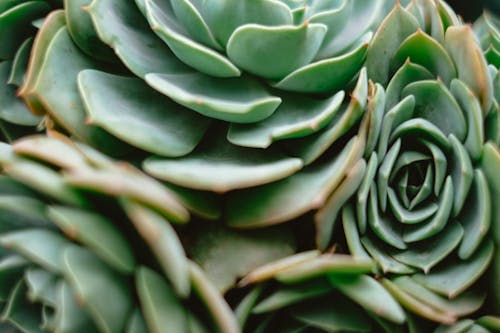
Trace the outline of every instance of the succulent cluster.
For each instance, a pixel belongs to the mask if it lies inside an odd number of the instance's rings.
[[[386,1],[382,0],[60,0],[3,0],[0,9],[0,103],[0,209],[0,303],[5,332],[243,332],[500,332],[500,19],[488,11],[472,26],[465,24],[443,0]]]

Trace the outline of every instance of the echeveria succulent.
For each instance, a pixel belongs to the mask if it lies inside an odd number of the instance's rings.
[[[59,1],[6,1],[0,2],[0,39],[3,43],[0,47],[0,124],[1,140],[5,142],[36,131],[43,119],[32,114],[27,107],[17,96],[17,90],[24,82],[26,69],[35,33],[46,15],[52,10],[60,6]]]
[[[45,126],[48,134],[25,137],[0,147],[0,300],[4,330],[31,332],[328,332],[500,332],[500,112],[499,35],[498,18],[487,12],[472,26],[465,24],[443,0],[386,1],[380,0],[87,0],[43,1],[6,0],[0,3],[0,56],[0,125],[6,142]]]

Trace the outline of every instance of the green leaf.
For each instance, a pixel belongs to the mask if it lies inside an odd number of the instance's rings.
[[[54,307],[56,306],[58,294],[58,282],[59,278],[57,275],[43,269],[35,268],[30,268],[25,271],[25,281],[28,288],[27,296],[31,302],[37,302]]]
[[[12,67],[11,67],[7,82],[8,84],[13,85],[17,87],[21,86],[24,82],[25,77],[29,61],[31,51],[33,44],[33,36],[25,40],[18,49],[12,62]]]
[[[134,225],[136,229],[149,246],[167,277],[170,281],[176,293],[183,297],[187,297],[190,292],[188,265],[185,252],[175,230],[172,227],[163,217],[139,204],[129,201],[124,201],[123,205],[127,214]]]
[[[401,324],[405,322],[406,318],[404,311],[396,301],[381,284],[374,279],[368,276],[346,277],[335,275],[329,275],[329,281],[344,294],[365,309],[376,314],[381,317],[395,323]]]
[[[444,83],[447,87],[450,83],[457,75],[454,63],[441,44],[421,30],[417,30],[417,31],[405,39],[399,47],[393,57],[392,64],[393,68],[398,68],[405,63],[408,59],[413,63],[423,66],[437,77],[443,80]]]
[[[110,63],[114,62],[116,58],[111,48],[107,45],[100,41],[94,28],[90,15],[86,10],[87,6],[91,4],[92,0],[64,0],[64,10],[68,31],[74,42],[84,52],[89,56],[102,61]]]
[[[498,175],[498,171],[500,167],[500,152],[498,147],[490,142],[484,145],[482,157],[480,164],[482,170],[486,178],[490,192],[491,204],[492,210],[491,214],[492,218],[491,224],[492,230],[492,236],[496,243],[500,242],[500,178]]]
[[[345,95],[343,90],[326,99],[315,99],[293,94],[288,94],[284,95],[283,102],[270,117],[262,121],[251,124],[231,124],[227,137],[230,142],[236,145],[247,147],[260,148],[268,148],[273,142],[286,139],[304,137],[316,132],[328,125],[339,111],[340,107]]]
[[[177,159],[149,158],[144,163],[144,169],[153,176],[180,186],[200,190],[206,190],[221,193],[237,189],[266,184],[285,178],[295,173],[303,167],[300,159],[287,156],[274,149],[263,150],[253,149],[235,146],[226,141],[225,132],[217,133],[212,132],[209,140],[204,141],[193,153]]]
[[[57,295],[57,303],[55,306],[55,312],[53,326],[54,324],[54,330],[58,332],[71,333],[97,331],[97,329],[89,316],[75,298],[69,285],[62,280],[58,286]]]
[[[56,233],[42,229],[27,229],[27,230],[5,233],[0,236],[0,244],[4,247],[12,250],[18,253],[48,270],[54,272],[60,272],[62,263],[62,256],[64,249],[68,247],[71,243]]]
[[[224,227],[210,226],[197,226],[195,231],[192,235],[192,242],[189,248],[190,257],[201,266],[207,276],[221,292],[225,292],[235,284],[238,278],[243,276],[261,266],[293,254],[296,247],[294,236],[287,229],[283,228],[237,232]]]
[[[251,23],[267,26],[276,26],[292,24],[293,19],[290,11],[288,7],[280,1],[266,0],[245,0],[241,1],[223,0],[209,3],[203,2],[201,13],[217,40],[225,48],[233,33],[237,28],[245,25]]]
[[[174,103],[145,84],[139,79],[123,77],[92,70],[84,70],[78,74],[79,89],[86,109],[89,114],[89,122],[101,127],[125,142],[154,154],[172,157],[182,156],[190,153],[201,140],[209,125],[210,120]]]
[[[408,250],[401,252],[397,252],[392,255],[395,259],[407,265],[419,268],[427,274],[432,268],[438,264],[454,250],[455,250],[462,240],[464,236],[464,229],[459,225],[461,224],[455,222],[450,224],[444,231],[425,241],[412,244]]]
[[[490,228],[492,216],[491,198],[487,180],[484,174],[480,169],[474,170],[474,179],[472,184],[473,185],[462,213],[459,218],[465,230],[464,237],[459,249],[458,254],[461,259],[468,259],[480,245],[487,234]]]
[[[246,189],[232,193],[228,197],[226,209],[228,224],[233,227],[246,227],[266,226],[288,221],[312,210],[322,207],[334,189],[338,186],[347,170],[361,155],[363,151],[363,143],[358,137],[354,137],[334,159],[328,163],[316,164],[302,170],[294,175],[280,181],[258,187]],[[256,200],[249,201],[250,196]]]
[[[454,188],[451,177],[449,175],[446,179],[443,191],[440,196],[438,204],[439,208],[435,215],[424,225],[419,225],[409,226],[405,231],[403,238],[405,242],[411,243],[423,240],[435,235],[445,228],[448,223],[452,210],[453,204]]]
[[[173,10],[169,1],[163,1],[163,4],[159,4],[157,0],[146,0],[146,5],[147,17],[153,31],[164,41],[179,60],[203,73],[217,77],[236,77],[241,75],[241,71],[228,59],[223,55],[191,39],[187,33],[176,21]]]
[[[485,135],[484,136],[483,117],[481,107],[478,100],[466,84],[459,80],[453,80],[451,83],[451,92],[465,114],[467,121],[467,136],[465,140],[464,145],[472,160],[478,160],[480,157]]]
[[[189,70],[189,68],[179,61],[170,50],[153,32],[148,25],[146,20],[142,15],[133,1],[125,1],[117,2],[110,0],[97,0],[92,2],[87,9],[92,19],[95,28],[100,40],[109,45],[128,69],[138,76],[144,78],[147,73],[177,73]]]
[[[0,62],[0,119],[1,119],[13,124],[28,126],[34,126],[41,122],[41,118],[32,114],[23,102],[16,95],[16,87],[12,85],[7,84],[9,72],[11,68],[11,61]]]
[[[251,73],[270,79],[282,79],[295,70],[307,64],[313,60],[317,53],[324,39],[327,29],[323,24],[306,23],[299,26],[287,25],[272,27],[254,24],[247,24],[236,29],[228,42],[227,49],[228,56],[235,64]]]
[[[61,206],[50,206],[48,210],[48,216],[61,230],[71,238],[80,242],[92,251],[104,261],[115,269],[128,274],[132,273],[136,264],[133,252],[128,241],[120,230],[111,221],[100,215],[91,212],[73,208]]]
[[[146,324],[150,332],[155,333],[166,332],[164,333],[187,332],[187,318],[185,310],[172,289],[164,280],[160,275],[145,267],[140,267],[136,274],[136,286],[142,310],[144,314]]]
[[[482,276],[492,259],[494,250],[493,242],[490,240],[485,240],[480,248],[469,259],[456,262],[449,262],[442,266],[438,267],[434,271],[427,275],[417,273],[414,277],[415,280],[427,288],[445,296],[452,298],[460,294],[471,286],[478,278]]]
[[[32,21],[47,14],[50,9],[49,5],[44,1],[26,1],[15,6],[0,13],[0,40],[4,41],[0,47],[0,60],[12,59],[17,49],[29,34],[31,29],[27,29]]]
[[[463,113],[460,107],[446,87],[440,81],[426,80],[417,82],[411,83],[402,90],[402,96],[405,97],[410,95],[414,96],[416,102],[414,112],[414,117],[425,119],[437,127],[446,135],[453,134],[461,141],[465,140],[467,132],[467,124]]]
[[[208,279],[200,268],[196,264],[191,262],[189,266],[192,286],[193,290],[205,305],[213,320],[216,326],[221,333],[238,333],[240,330],[237,319],[229,306],[225,301],[216,288]]]
[[[446,30],[445,39],[445,47],[451,57],[455,63],[458,74],[458,78],[466,84],[475,94],[480,100],[483,111],[483,116],[490,109],[493,99],[493,94],[491,82],[487,68],[487,64],[477,43],[471,27],[464,25],[451,27]]]
[[[89,313],[98,328],[105,333],[117,333],[122,331],[125,327],[126,322],[132,311],[133,302],[131,293],[124,277],[112,270],[94,255],[81,247],[73,246],[65,249],[62,253],[64,260],[64,274],[75,294],[76,299],[80,302]],[[113,305],[108,304],[111,298],[113,301]]]
[[[348,255],[336,254],[324,254],[320,256],[297,264],[287,268],[277,273],[275,278],[282,283],[291,284],[301,282],[322,276],[331,275],[355,275],[374,272],[374,264],[372,260],[367,258],[362,258],[352,257]]]
[[[472,184],[474,176],[473,166],[469,156],[465,148],[461,143],[454,135],[450,135],[449,140],[451,144],[451,152],[449,160],[450,160],[451,176],[453,183],[453,188],[455,192],[453,199],[453,207],[452,216],[455,217],[461,212],[463,204],[464,204]]]
[[[367,52],[366,65],[368,69],[369,77],[373,80],[383,85],[387,84],[389,78],[389,74],[391,59],[404,40],[418,29],[419,25],[416,19],[406,10],[399,5],[396,6],[380,25]]]
[[[249,284],[257,283],[265,281],[274,278],[278,274],[283,271],[314,259],[318,257],[321,253],[317,250],[310,250],[312,251],[301,252],[285,257],[285,258],[270,262],[259,267],[253,270],[242,279],[239,281],[238,286],[243,287]]]
[[[87,169],[75,170],[66,177],[66,182],[75,187],[94,191],[115,197],[122,197],[135,200],[157,210],[175,223],[186,223],[190,217],[189,213],[173,193],[161,184],[132,168],[129,166],[120,169],[98,170]]]
[[[291,314],[293,318],[309,326],[324,330],[330,332],[371,332],[373,328],[371,322],[362,309],[358,306],[344,298],[331,296],[309,302],[298,308],[293,310]]]
[[[324,153],[339,139],[355,125],[364,114],[368,96],[368,82],[366,70],[362,69],[358,77],[356,86],[351,94],[351,99],[348,105],[336,114],[328,126],[319,132],[307,137],[285,142],[285,148],[294,156],[298,156],[303,160],[305,165],[311,164],[319,158]]]
[[[290,73],[278,82],[271,84],[276,88],[284,90],[305,93],[323,93],[332,91],[336,91],[345,87],[349,81],[353,78],[360,69],[364,62],[368,45],[367,43],[364,43],[350,52],[339,56],[318,61],[312,63],[299,68]]]
[[[44,333],[40,328],[41,319],[40,316],[40,311],[38,306],[28,301],[25,296],[26,290],[26,286],[22,280],[20,280],[12,291],[3,311],[1,318],[3,322],[9,322],[15,327],[24,332],[33,333]]]
[[[274,312],[280,309],[303,301],[330,293],[333,291],[332,285],[324,279],[316,279],[288,286],[283,286],[262,300],[254,307],[252,312],[255,314],[260,314],[270,312]]]
[[[366,163],[363,159],[359,159],[345,174],[345,177],[335,190],[333,193],[315,215],[314,220],[316,228],[316,241],[317,245],[320,250],[325,250],[330,242],[336,225],[337,218],[343,206],[351,197],[355,193],[363,179],[366,167]]]
[[[210,77],[199,73],[167,74],[158,74],[146,74],[146,82],[155,89],[171,98],[178,103],[209,117],[236,123],[248,123],[260,121],[270,116],[281,103],[281,99],[270,95],[259,82],[245,75],[240,78],[223,79]]]

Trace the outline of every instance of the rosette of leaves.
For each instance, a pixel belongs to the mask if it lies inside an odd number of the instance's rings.
[[[86,146],[72,143],[66,138],[56,136],[51,138],[42,136],[29,137],[15,142],[12,147],[4,143],[0,147],[0,164],[4,175],[0,177],[0,290],[1,319],[10,324],[12,331],[39,332],[239,332],[237,322],[231,310],[219,292],[197,265],[187,259],[182,245],[173,226],[185,223],[189,217],[183,199],[128,164],[116,163]],[[1,326],[3,332],[9,328]]]
[[[486,271],[496,266],[499,219],[498,206],[500,154],[495,138],[498,134],[491,120],[498,111],[490,70],[470,26],[462,25],[454,14],[440,1],[414,1],[405,8],[398,6],[390,13],[378,29],[368,50],[366,63],[369,77],[376,82],[368,110],[369,123],[365,153],[366,168],[358,189],[348,205],[343,206],[339,217],[350,253],[357,257],[372,258],[377,264],[382,283],[407,310],[430,321],[451,325],[463,316],[489,309],[485,302],[488,294],[488,304],[498,302],[496,287],[488,287]],[[326,248],[330,241],[319,226],[317,240],[320,249]],[[492,278],[493,284],[498,285],[497,278]]]
[[[483,49],[485,57],[487,61],[498,69],[500,66],[500,20],[495,14],[491,12],[485,11],[481,17],[476,20],[473,27],[476,34],[479,40],[482,49]]]
[[[378,332],[390,327],[398,327],[406,321],[406,314],[400,305],[381,283],[371,276],[375,270],[375,263],[369,258],[358,258],[343,254],[323,253],[315,250],[300,253],[267,264],[252,271],[239,282],[240,287],[252,286],[235,308],[236,315],[245,332]]]
[[[46,15],[52,10],[61,6],[63,1],[51,0],[40,0],[36,1],[20,0],[11,0],[0,3],[0,39],[3,43],[0,47],[0,139],[6,143],[18,137],[35,132],[42,119],[32,114],[23,102],[16,95],[18,89],[24,82],[26,69],[35,33]]]
[[[361,70],[370,38],[387,10],[386,1],[289,1],[267,0],[224,1],[152,0],[142,1],[80,0],[64,2],[64,10],[50,13],[35,41],[26,81],[19,93],[33,111],[48,115],[58,129],[105,152],[143,163],[143,169],[157,178],[180,187],[201,191],[226,193],[217,217],[222,214],[229,225],[241,227],[265,226],[291,220],[323,205],[340,181],[348,168],[353,165],[362,140],[354,140],[347,146],[351,151],[341,149],[356,132],[368,98],[366,74]],[[259,197],[260,204],[247,199],[252,196]],[[341,155],[348,164],[334,159]]]

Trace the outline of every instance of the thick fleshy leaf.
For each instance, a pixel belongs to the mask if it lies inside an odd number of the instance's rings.
[[[64,0],[64,10],[67,23],[67,29],[73,40],[77,46],[89,56],[102,61],[110,63],[116,59],[111,48],[107,45],[100,41],[93,26],[89,13],[84,9],[91,4],[92,0]]]
[[[433,307],[438,311],[448,313],[456,317],[468,315],[476,311],[481,307],[485,300],[486,296],[485,292],[479,292],[472,290],[464,293],[452,299],[446,298],[442,296],[438,295],[414,281],[411,277],[404,276],[406,277],[398,277],[392,281],[395,284],[407,293],[419,300]]]
[[[15,287],[13,289],[2,313],[2,321],[9,322],[22,331],[33,333],[43,333],[40,327],[41,320],[38,306],[28,301],[25,296],[26,291],[26,286],[22,280],[19,280]],[[17,330],[13,332],[20,331],[16,329]]]
[[[30,55],[33,44],[33,36],[25,40],[18,49],[12,62],[12,66],[9,74],[7,83],[18,87],[22,85],[24,81],[26,73]]]
[[[249,23],[259,24],[267,26],[275,26],[292,24],[293,19],[290,11],[288,7],[280,1],[268,0],[245,0],[241,1],[225,0],[217,0],[209,3],[203,2],[201,13],[217,40],[225,48],[233,33],[237,28]]]
[[[392,255],[395,259],[410,266],[419,268],[427,274],[432,268],[438,264],[454,250],[457,248],[464,236],[464,230],[458,223],[454,223],[441,233],[428,240],[419,243],[413,244],[406,251],[393,253]]]
[[[129,286],[127,286],[125,279],[107,266],[91,253],[83,248],[75,246],[66,248],[62,253],[64,265],[63,271],[76,296],[84,305],[96,324],[103,332],[110,333],[121,332],[124,328],[127,320],[132,310],[133,301]],[[114,299],[113,306],[109,306],[108,299]]]
[[[314,220],[316,228],[316,241],[317,245],[320,250],[325,250],[329,244],[336,225],[337,219],[341,211],[342,207],[351,197],[357,190],[363,179],[366,167],[366,162],[362,159],[355,163],[345,174],[345,178],[341,182],[330,197],[318,211],[314,216]]]
[[[400,304],[418,315],[427,319],[441,323],[447,324],[451,324],[455,322],[456,318],[454,315],[446,312],[439,311],[435,308],[414,297],[406,292],[393,282],[387,279],[383,279],[382,282],[384,286],[397,300]]]
[[[449,140],[451,144],[451,158],[449,158],[454,191],[452,216],[455,217],[459,214],[466,199],[474,177],[474,172],[471,160],[465,148],[461,143],[454,135],[450,135]]]
[[[153,32],[148,25],[146,20],[141,14],[136,5],[133,1],[123,1],[117,2],[110,0],[98,0],[92,2],[87,9],[91,17],[100,40],[112,47],[117,55],[128,68],[136,75],[143,78],[148,73],[175,73],[184,72],[190,68],[186,66],[175,57],[169,49]]]
[[[310,326],[330,332],[371,332],[373,328],[369,319],[361,308],[348,300],[337,297],[325,297],[325,298],[307,303],[301,307],[292,311],[292,317]]]
[[[4,248],[9,248],[19,253],[23,256],[50,271],[55,272],[60,272],[62,263],[62,257],[64,249],[68,247],[71,243],[67,240],[56,233],[42,229],[29,229],[21,231],[17,231],[0,235],[0,242]]]
[[[329,275],[329,279],[333,286],[339,289],[340,291],[367,310],[374,313],[383,318],[395,323],[401,324],[405,321],[406,317],[404,312],[400,306],[381,284],[374,279],[368,276],[346,277],[335,275]]]
[[[333,287],[326,279],[316,279],[314,280],[308,281],[301,283],[282,287],[259,302],[253,309],[253,313],[258,314],[275,311],[290,305],[323,295],[330,293],[333,289]]]
[[[430,80],[435,78],[425,67],[406,61],[397,71],[392,77],[387,87],[386,96],[386,108],[389,109],[393,108],[394,106],[402,100],[401,95],[402,90],[410,83],[425,80]]]
[[[190,291],[188,267],[185,253],[181,243],[175,231],[168,222],[164,218],[153,211],[133,202],[125,201],[123,205],[127,214],[134,225],[136,229],[146,242],[156,257],[165,274],[170,281],[176,293],[184,297],[188,296]]]
[[[132,169],[124,168],[121,173],[116,170],[93,170],[89,169],[74,171],[66,177],[67,182],[76,187],[91,190],[113,196],[129,198],[137,201],[155,209],[163,214],[173,222],[178,223],[186,223],[189,219],[189,213],[173,193],[156,181]]]
[[[326,33],[327,27],[321,24],[308,23],[297,26],[278,26],[274,27],[252,24],[247,24],[236,29],[228,42],[227,49],[228,56],[235,64],[251,73],[270,79],[281,79],[297,69],[305,65],[312,61],[319,49]]]
[[[52,25],[59,25],[55,17],[44,24],[40,33],[43,38],[52,39],[45,49],[37,48],[39,44],[35,43],[35,55],[45,59],[43,64],[38,64],[40,68],[29,67],[31,71],[36,71],[38,75],[31,75],[37,81],[33,83],[28,80],[20,92],[23,97],[36,99],[43,106],[43,110],[49,114],[55,121],[70,133],[85,142],[93,143],[107,151],[119,152],[123,150],[118,141],[100,129],[85,124],[85,111],[78,90],[76,78],[81,69],[96,68],[97,64],[89,58],[85,57],[72,41],[67,29],[63,27],[54,32]],[[37,65],[35,60],[29,66]],[[54,77],[61,78],[54,81]]]
[[[487,180],[490,192],[491,204],[492,210],[491,214],[492,218],[491,224],[492,230],[492,237],[497,243],[500,242],[500,178],[498,175],[498,170],[500,170],[500,151],[498,147],[490,142],[484,145],[482,157],[480,164],[483,172]]]
[[[12,85],[8,85],[7,83],[10,67],[11,69],[11,63],[7,61],[0,63],[0,119],[1,119],[14,124],[28,126],[34,126],[41,122],[42,118],[33,115],[22,101],[16,95],[16,87]]]
[[[405,230],[404,236],[403,238],[405,242],[411,243],[423,240],[435,235],[445,228],[449,220],[452,210],[453,204],[454,188],[451,177],[449,175],[446,179],[443,191],[440,196],[438,205],[439,205],[438,211],[436,213],[425,225],[420,225],[408,226]]]
[[[380,25],[367,52],[367,56],[366,65],[368,69],[369,76],[371,79],[384,85],[388,82],[391,59],[404,40],[418,29],[419,25],[416,19],[400,5],[396,6]]]
[[[57,275],[43,269],[33,268],[26,270],[25,275],[26,284],[28,288],[28,292],[27,295],[30,300],[34,302],[40,302],[52,306],[56,306],[57,301],[58,285],[58,277]]]
[[[490,228],[491,218],[492,216],[491,197],[486,177],[480,169],[476,169],[474,172],[474,178],[471,190],[464,208],[463,213],[459,218],[465,230],[464,238],[460,246],[458,254],[461,259],[468,259],[480,245]]]
[[[464,145],[468,152],[472,160],[476,160],[480,158],[485,135],[484,136],[483,117],[481,107],[478,100],[466,84],[459,80],[453,80],[451,83],[451,92],[465,114],[467,121],[467,136],[465,140]]]
[[[141,306],[149,332],[154,333],[168,333],[183,332],[187,331],[187,319],[185,311],[182,305],[172,289],[159,274],[145,267],[140,267],[136,274],[136,286]]]
[[[126,142],[149,152],[163,156],[175,157],[185,155],[192,151],[199,142],[208,128],[210,121],[206,118],[199,115],[172,102],[167,98],[155,91],[138,79],[113,75],[98,71],[85,70],[79,73],[78,80],[79,90],[89,116],[89,122],[97,125]]]
[[[250,284],[255,283],[262,282],[275,277],[279,273],[297,265],[307,262],[316,258],[320,255],[320,252],[316,250],[312,250],[310,251],[302,252],[274,261],[270,262],[259,267],[252,271],[239,281],[238,285],[242,287]]]
[[[484,272],[488,268],[493,256],[494,248],[492,240],[483,241],[481,248],[477,250],[473,256],[466,260],[455,262],[451,261],[433,271],[427,275],[419,274],[414,275],[415,280],[427,288],[445,296],[452,298],[460,294],[474,283]]]
[[[246,147],[265,148],[269,147],[274,141],[307,136],[320,130],[328,124],[339,110],[345,95],[344,91],[341,91],[327,99],[322,100],[293,95],[285,95],[283,102],[271,116],[263,121],[251,124],[231,124],[227,137],[230,142],[234,144]]]
[[[0,40],[4,41],[0,47],[0,60],[11,59],[14,55],[17,49],[30,33],[30,29],[25,28],[29,27],[30,23],[37,18],[42,17],[49,12],[50,8],[48,4],[44,1],[26,1],[5,11],[0,14]]]
[[[205,305],[213,320],[216,326],[221,333],[238,333],[240,330],[237,319],[229,306],[225,301],[216,288],[208,279],[200,268],[194,263],[190,263],[189,269],[193,291],[197,294],[200,299]]]
[[[460,141],[464,141],[467,133],[467,126],[465,117],[460,107],[446,87],[441,82],[429,80],[430,81],[421,81],[412,83],[406,86],[402,91],[402,98],[411,95],[415,97],[416,105],[415,103],[414,117],[425,119],[439,128],[445,135],[452,134],[456,136]]]
[[[388,254],[391,250],[391,248],[380,241],[377,241],[369,237],[364,237],[360,240],[366,250],[377,264],[378,264],[384,273],[409,274],[413,273],[417,270],[409,266],[398,261]]]
[[[223,49],[216,40],[210,29],[201,15],[202,5],[202,1],[178,0],[170,0],[170,3],[177,19],[187,31],[192,38],[201,43],[218,50]]]
[[[261,84],[248,76],[237,78],[226,79],[214,78],[198,73],[170,74],[154,74],[145,75],[147,83],[155,89],[171,98],[178,103],[209,117],[236,123],[248,123],[260,121],[270,116],[281,103],[281,99],[268,94]]]
[[[281,80],[272,85],[279,89],[304,93],[323,93],[331,91],[335,91],[341,89],[354,77],[361,67],[365,59],[368,44],[365,43],[348,53],[337,57],[321,60],[299,68],[289,74]]]
[[[363,151],[362,141],[356,136],[349,142],[333,161],[308,167],[294,175],[280,181],[258,187],[243,190],[232,193],[228,198],[226,207],[228,224],[234,227],[247,227],[266,226],[287,221],[315,209],[322,207],[332,192],[341,181],[346,171]],[[248,200],[249,197],[258,199],[258,202]]]
[[[114,268],[125,273],[132,273],[135,268],[135,259],[131,248],[121,231],[107,219],[95,213],[73,208],[61,206],[51,206],[48,211],[48,215],[54,223],[58,225],[60,229],[70,237],[82,243],[108,264]]]
[[[325,254],[318,257],[295,265],[279,272],[275,278],[283,283],[291,284],[308,280],[327,275],[355,275],[369,273],[374,270],[374,265],[373,261],[367,258],[358,258],[340,254]]]
[[[493,99],[493,94],[491,82],[487,69],[487,64],[484,58],[474,35],[471,27],[466,25],[451,27],[446,30],[445,39],[445,45],[446,49],[456,65],[459,79],[465,83],[474,92],[481,102],[484,114],[490,109]]]
[[[296,245],[292,234],[283,228],[237,232],[225,227],[209,226],[197,226],[196,231],[192,236],[192,243],[189,249],[190,257],[200,265],[208,277],[221,292],[225,292],[234,285],[237,279],[247,274],[258,267],[288,256],[294,253]]]
[[[60,332],[96,331],[97,329],[89,316],[78,302],[73,293],[68,283],[61,281],[58,286],[57,295],[57,303],[55,306],[55,312],[53,322],[54,330]]]
[[[368,93],[368,82],[366,69],[361,69],[356,86],[351,94],[351,99],[348,105],[336,114],[328,126],[319,132],[307,137],[285,142],[285,148],[294,156],[298,156],[303,160],[305,165],[311,164],[325,152],[339,139],[357,123],[363,115],[367,103]]]
[[[443,81],[446,86],[450,85],[451,80],[455,78],[457,74],[452,60],[444,48],[441,44],[421,30],[419,30],[404,40],[393,57],[393,67],[398,68],[405,62],[409,60],[413,63],[421,65]]]
[[[302,160],[286,156],[273,149],[263,150],[240,147],[235,146],[227,142],[224,133],[211,133],[209,140],[203,143],[192,153],[184,157],[173,159],[151,158],[144,161],[144,169],[156,177],[178,185],[193,189],[213,191],[223,193],[232,190],[266,184],[288,177],[302,168]]]
[[[241,71],[228,59],[223,55],[189,38],[186,31],[176,22],[174,13],[169,1],[162,1],[161,4],[156,0],[146,0],[147,18],[151,25],[152,29],[169,47],[179,60],[203,73],[217,77],[236,77],[241,75]]]

